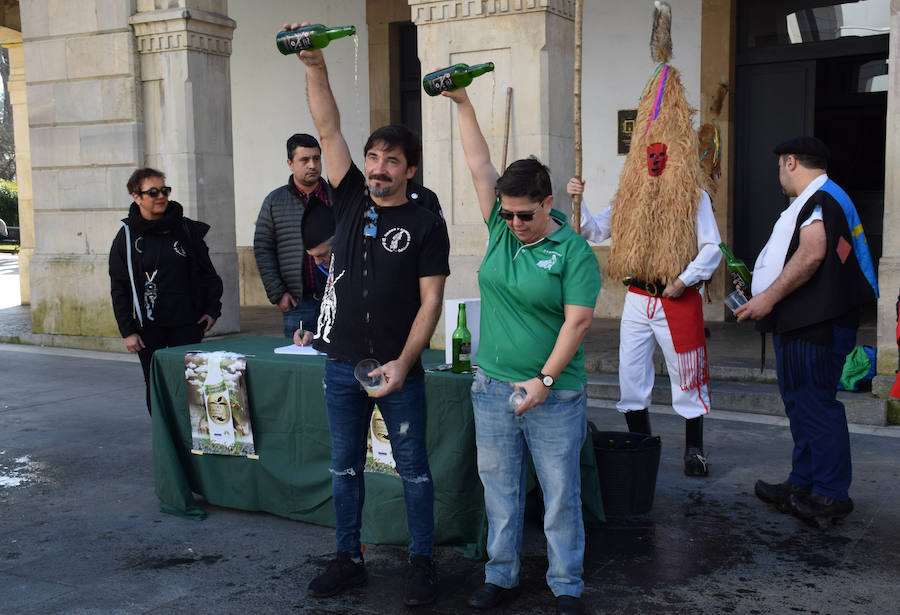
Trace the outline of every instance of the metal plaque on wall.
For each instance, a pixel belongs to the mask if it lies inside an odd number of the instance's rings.
[[[627,109],[625,110],[618,110],[617,133],[617,155],[625,155],[629,152],[637,113],[637,109]]]

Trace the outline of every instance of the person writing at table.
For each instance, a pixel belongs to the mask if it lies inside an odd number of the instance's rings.
[[[558,613],[581,613],[584,536],[580,492],[580,452],[586,437],[586,402],[583,339],[593,320],[593,310],[601,284],[598,262],[587,242],[567,225],[565,215],[554,209],[549,170],[534,157],[513,162],[501,177],[491,162],[488,148],[465,88],[442,93],[456,103],[462,145],[473,180],[482,216],[489,229],[489,244],[477,276],[482,302],[477,372],[471,390],[474,411],[479,475],[484,487],[485,504],[489,527],[484,583],[469,598],[470,607],[490,609],[517,592],[525,497],[526,445],[530,452],[545,499],[544,530],[547,541],[549,567],[545,578],[557,599]],[[524,400],[514,409],[508,400],[516,387],[525,390]]]
[[[307,246],[306,253],[313,262],[315,269],[315,283],[320,296],[322,296],[327,278],[330,264],[335,230],[334,216],[331,208],[322,203],[311,203],[305,213],[301,227],[302,237],[305,246]],[[295,345],[307,346],[313,343],[313,331],[304,328],[308,323],[301,322],[301,326],[294,331],[293,338]],[[307,326],[314,327],[315,322],[310,322]]]

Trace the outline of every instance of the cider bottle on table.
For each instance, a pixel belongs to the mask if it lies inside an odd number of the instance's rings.
[[[491,62],[471,66],[461,63],[430,73],[423,78],[423,89],[430,96],[436,96],[445,91],[450,91],[470,85],[474,78],[481,75],[494,70],[495,65]]]
[[[235,438],[230,397],[226,383],[222,374],[220,364],[221,356],[214,354],[207,359],[207,373],[203,388],[203,392],[208,421],[210,441],[228,447],[234,447]]]
[[[355,26],[327,27],[321,24],[315,24],[292,30],[282,30],[276,36],[276,45],[279,51],[285,55],[295,54],[301,51],[313,49],[321,49],[327,46],[331,40],[356,34]]]
[[[723,242],[718,245],[723,254],[727,269],[731,275],[732,280],[738,282],[738,287],[746,298],[750,298],[751,294],[751,273],[742,260],[738,259]]]
[[[452,371],[456,373],[471,371],[471,335],[467,328],[466,318],[465,303],[460,303],[459,306],[457,327],[452,334]]]

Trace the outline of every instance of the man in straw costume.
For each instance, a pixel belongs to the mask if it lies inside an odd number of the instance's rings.
[[[686,419],[684,469],[687,476],[707,476],[708,464],[703,446],[703,416],[709,412],[708,367],[700,288],[711,276],[722,258],[717,244],[721,242],[699,162],[697,137],[691,122],[693,112],[687,105],[679,72],[667,63],[671,55],[671,9],[667,3],[656,2],[651,42],[651,56],[657,64],[640,100],[632,142],[612,205],[594,217],[582,206],[581,233],[588,239],[599,242],[611,236],[609,275],[629,286],[620,325],[619,377],[621,396],[616,408],[625,415],[630,432],[650,434],[649,407],[654,379],[653,353],[656,342],[662,348],[671,382],[673,409]],[[573,196],[583,194],[584,182],[574,177],[567,186]]]

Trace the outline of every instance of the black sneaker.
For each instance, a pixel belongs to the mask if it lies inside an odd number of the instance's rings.
[[[702,477],[707,476],[709,472],[708,467],[708,461],[701,448],[695,447],[687,447],[684,457],[684,474],[687,476],[693,476]]]
[[[432,603],[436,597],[436,576],[434,562],[430,557],[419,555],[410,559],[407,575],[407,581],[406,594],[404,602],[406,606],[418,606]]]
[[[337,552],[336,558],[330,562],[325,572],[311,581],[308,587],[308,596],[316,598],[321,598],[333,596],[340,593],[349,588],[367,584],[367,572],[363,561],[355,562],[351,559],[350,555],[344,552]]]
[[[809,488],[801,488],[787,481],[779,484],[773,484],[758,480],[755,485],[755,493],[758,498],[763,501],[772,504],[780,512],[787,514],[792,512],[790,497],[793,493],[798,496],[806,496],[810,494]]]
[[[794,515],[810,524],[818,527],[824,531],[831,523],[838,523],[853,511],[854,504],[851,498],[841,501],[817,493],[813,493],[807,496],[790,495],[790,503]]]

